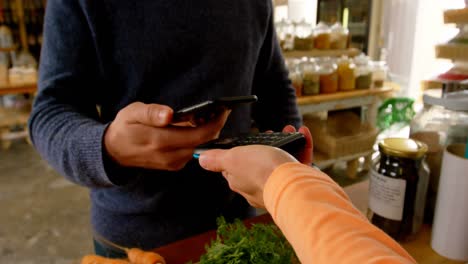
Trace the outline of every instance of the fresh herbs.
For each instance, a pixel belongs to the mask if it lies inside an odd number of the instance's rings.
[[[273,224],[254,224],[251,228],[247,228],[240,220],[236,220],[233,224],[226,223],[225,219],[221,217],[217,221],[218,225],[217,234],[217,238],[211,242],[211,244],[206,246],[207,253],[200,258],[199,264],[280,264],[299,263],[291,246],[282,234],[280,230]]]

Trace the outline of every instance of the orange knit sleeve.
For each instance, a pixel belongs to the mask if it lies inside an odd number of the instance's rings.
[[[275,169],[265,185],[264,194],[264,201],[267,209],[280,229],[291,244],[300,260],[303,264],[314,263],[416,263],[414,259],[394,240],[369,222],[363,214],[356,209],[342,189],[327,175],[308,166],[298,163],[286,163]]]

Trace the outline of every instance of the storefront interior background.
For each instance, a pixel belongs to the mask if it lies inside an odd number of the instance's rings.
[[[446,41],[456,35],[458,31],[454,25],[444,25],[443,20],[443,9],[464,8],[464,0],[429,1],[425,0],[294,0],[275,0],[276,7],[275,14],[275,20],[288,19],[294,21],[299,21],[303,19],[310,23],[321,21],[332,23],[338,21],[348,26],[353,37],[353,44],[371,56],[373,60],[381,58],[386,60],[390,69],[390,80],[401,85],[400,95],[418,99],[421,95],[420,82],[446,71],[454,65],[449,61],[435,58],[435,45]]]

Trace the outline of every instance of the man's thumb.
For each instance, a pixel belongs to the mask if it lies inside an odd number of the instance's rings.
[[[169,106],[156,104],[146,104],[138,102],[132,104],[128,106],[127,113],[128,114],[127,119],[131,121],[143,124],[148,126],[159,127],[164,127],[170,124],[173,114],[173,110]]]

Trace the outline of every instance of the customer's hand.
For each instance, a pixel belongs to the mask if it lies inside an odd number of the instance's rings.
[[[250,204],[255,207],[264,207],[263,196],[263,191],[265,183],[275,168],[284,163],[289,162],[298,162],[295,158],[286,152],[277,148],[261,145],[251,145],[247,146],[238,147],[227,150],[222,150],[218,149],[205,151],[200,155],[199,160],[200,164],[204,169],[216,172],[221,172],[228,182],[231,189],[245,197]]]
[[[173,111],[169,106],[154,104],[145,104],[137,102],[129,105],[120,111],[113,122],[109,126],[104,135],[104,147],[108,154],[114,161],[123,166],[174,171],[182,169],[187,162],[191,160],[195,147],[206,142],[217,138],[227,119],[230,112],[226,111],[214,120],[204,125],[195,128],[189,127],[181,127],[169,126],[173,115]]]

